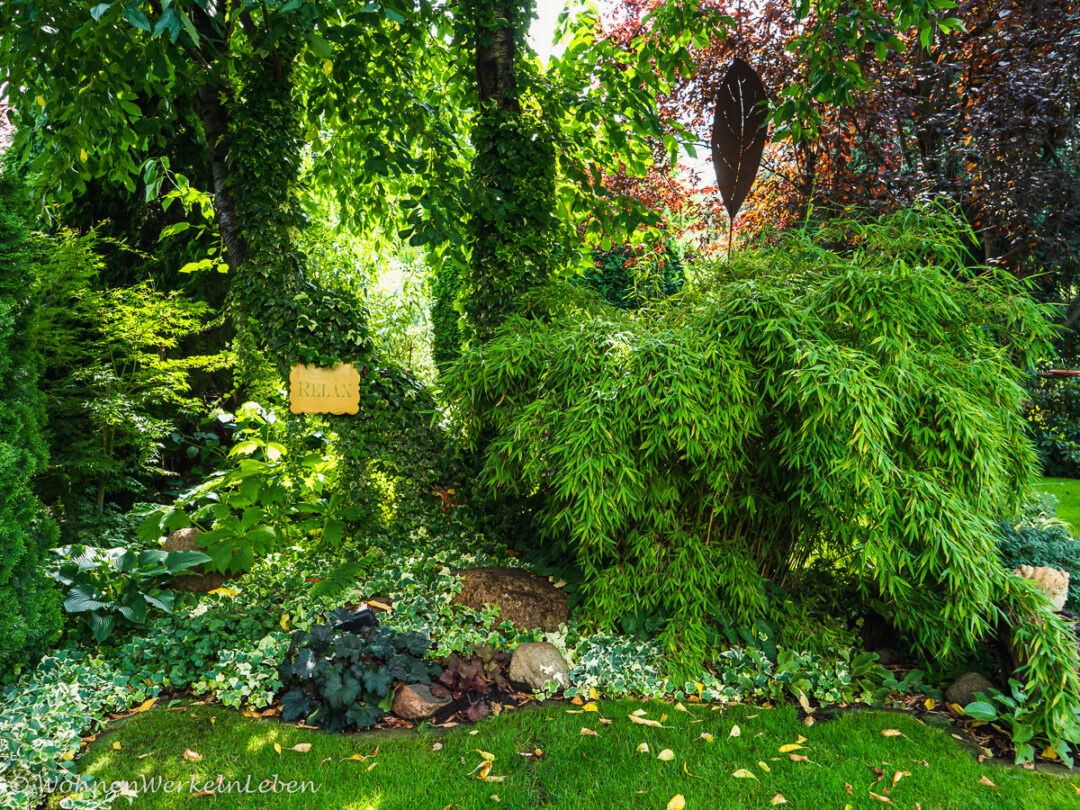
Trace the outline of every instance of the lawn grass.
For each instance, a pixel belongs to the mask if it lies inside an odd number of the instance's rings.
[[[1074,534],[1080,534],[1080,480],[1076,479],[1048,477],[1050,478],[1041,478],[1035,490],[1054,496],[1057,500],[1056,514],[1058,518],[1067,523],[1072,527]]]
[[[599,712],[567,713],[579,707],[563,704],[491,718],[472,729],[462,728],[445,735],[426,734],[390,740],[364,735],[329,735],[267,719],[252,719],[219,706],[190,705],[183,711],[152,710],[116,722],[92,744],[79,769],[105,782],[159,777],[184,783],[182,792],[140,794],[133,808],[212,807],[216,809],[257,807],[350,810],[478,810],[482,808],[665,808],[675,794],[684,795],[687,809],[768,808],[775,794],[783,795],[791,808],[881,808],[884,803],[869,796],[870,789],[884,797],[896,771],[906,775],[888,793],[896,807],[935,810],[1078,808],[1080,780],[978,763],[943,731],[902,713],[853,711],[806,728],[793,707],[766,709],[738,706],[714,712],[706,705],[691,704],[685,713],[667,704],[624,701],[599,704]],[[257,787],[263,779],[313,782],[318,792],[189,796],[190,781],[213,782],[219,775]],[[495,755],[491,775],[506,779],[486,783],[469,774],[484,761],[478,750]],[[627,715],[642,707],[653,720],[666,713],[665,729],[632,724]],[[808,739],[797,753],[810,761],[793,761],[777,749],[802,735]],[[659,761],[657,754],[668,747],[675,753],[673,761]],[[186,748],[202,755],[196,763],[183,759]],[[311,743],[307,753],[288,750],[297,743]],[[734,778],[736,769],[751,771],[756,778]],[[875,784],[874,766],[885,772],[884,780]],[[535,749],[543,750],[543,758],[520,756]],[[647,755],[635,750],[644,741],[651,748]],[[884,729],[897,729],[901,736],[882,736]],[[583,736],[581,728],[596,730],[597,736]],[[986,775],[997,787],[979,783]],[[354,753],[371,758],[351,761]],[[729,736],[737,724],[742,734]]]

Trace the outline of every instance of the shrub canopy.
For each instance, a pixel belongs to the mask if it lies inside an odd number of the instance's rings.
[[[709,617],[725,615],[746,623],[765,613],[768,584],[791,586],[811,560],[855,572],[867,597],[882,599],[920,650],[938,659],[969,650],[1007,614],[1015,618],[1017,646],[1034,650],[1039,683],[1061,685],[1071,707],[1059,716],[1058,731],[1070,723],[1080,690],[1066,657],[1076,645],[1039,596],[998,564],[994,520],[1014,513],[1034,474],[1035,457],[1021,415],[1023,369],[1048,348],[1048,321],[1014,278],[988,269],[966,270],[963,228],[944,212],[914,212],[869,225],[842,223],[816,233],[793,233],[776,249],[747,250],[733,262],[704,271],[678,296],[637,312],[620,311],[566,285],[539,293],[528,314],[512,318],[494,340],[464,355],[448,384],[471,436],[491,436],[483,475],[498,492],[542,496],[538,529],[548,541],[568,543],[585,575],[588,598],[601,623],[645,607],[669,617],[662,638],[676,666],[696,667],[706,651]]]

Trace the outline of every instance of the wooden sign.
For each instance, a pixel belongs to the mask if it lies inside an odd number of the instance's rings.
[[[290,374],[290,410],[294,413],[305,413],[356,414],[359,409],[359,373],[352,364],[340,364],[332,368],[325,368],[309,365],[299,364],[292,366]]]

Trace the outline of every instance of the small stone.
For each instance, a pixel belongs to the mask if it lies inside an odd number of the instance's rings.
[[[546,642],[521,644],[513,653],[509,670],[509,679],[525,685],[535,692],[554,680],[563,689],[570,685],[569,669],[559,650],[551,644]]]
[[[396,691],[392,705],[392,713],[404,719],[411,720],[418,720],[427,718],[433,715],[440,709],[450,704],[452,700],[448,697],[442,698],[435,696],[431,691],[430,686],[423,684],[404,684]]]
[[[962,675],[951,684],[946,691],[946,701],[965,707],[976,699],[975,694],[980,692],[989,695],[990,690],[994,688],[994,684],[981,674],[974,672],[969,672]]]

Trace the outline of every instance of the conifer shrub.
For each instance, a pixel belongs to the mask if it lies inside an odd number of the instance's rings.
[[[41,649],[58,633],[60,622],[58,593],[43,571],[46,555],[58,536],[56,526],[35,495],[32,480],[46,463],[46,448],[41,432],[44,405],[37,385],[39,370],[36,349],[36,336],[30,266],[31,251],[18,186],[0,174],[0,676]]]
[[[624,614],[653,609],[669,618],[659,635],[674,673],[695,671],[708,652],[709,624],[719,614],[747,625],[766,614],[768,589],[792,586],[809,563],[826,561],[856,578],[866,601],[881,600],[920,652],[940,661],[969,653],[1006,619],[1022,660],[1036,726],[1050,741],[1079,740],[1080,682],[1073,664],[1077,643],[1043,597],[1000,565],[994,523],[1001,514],[1014,514],[1033,481],[1036,459],[1022,415],[1024,373],[1048,347],[1049,329],[1043,310],[1014,278],[989,269],[964,266],[965,229],[945,212],[916,210],[871,224],[837,223],[821,231],[792,233],[777,247],[745,250],[731,262],[700,269],[679,295],[635,312],[613,308],[569,285],[545,288],[489,342],[467,352],[449,377],[448,390],[469,437],[490,437],[481,478],[495,493],[541,496],[536,529],[547,544],[566,544],[584,573],[587,604],[601,624],[612,625]]]

